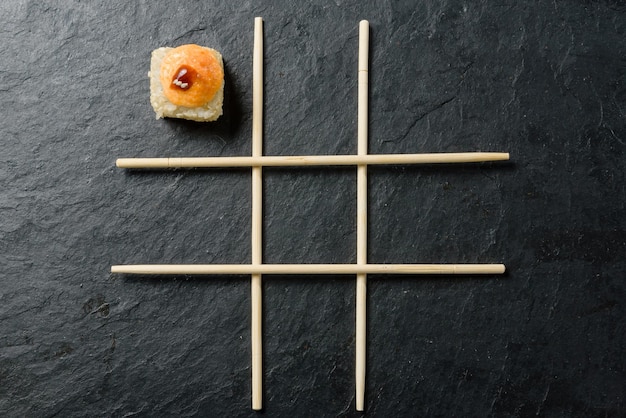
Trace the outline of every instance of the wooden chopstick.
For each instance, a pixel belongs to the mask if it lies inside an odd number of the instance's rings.
[[[366,20],[362,20],[359,25],[358,81],[357,138],[358,157],[365,157],[368,152],[368,74],[369,52],[369,24]],[[364,406],[366,361],[366,305],[367,273],[357,273],[356,280],[356,320],[355,363],[356,411],[364,411]],[[358,164],[357,169],[357,220],[356,224],[357,246],[357,264],[363,267],[367,262],[367,164]]]
[[[260,273],[253,273],[251,277],[251,308],[252,396],[252,410],[262,410],[262,382],[263,378],[262,363],[262,282]],[[253,105],[252,128],[252,156],[258,158],[262,156],[263,134],[263,21],[261,17],[255,17],[253,60]],[[252,166],[252,215],[251,248],[253,264],[262,264],[262,166]]]
[[[111,273],[118,274],[167,275],[264,275],[268,274],[277,275],[344,275],[367,274],[396,275],[496,275],[505,273],[505,266],[500,264],[362,264],[355,264],[153,264],[131,265],[115,265],[111,267]]]
[[[392,165],[433,164],[494,162],[509,160],[509,153],[499,152],[463,152],[459,153],[435,153],[347,155],[282,156],[242,156],[220,157],[180,157],[158,158],[123,158],[117,159],[116,164],[118,168],[141,169],[194,168],[216,168],[249,167],[314,166],[378,165]]]

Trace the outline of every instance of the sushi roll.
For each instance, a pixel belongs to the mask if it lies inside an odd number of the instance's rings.
[[[212,49],[192,44],[187,44],[175,48],[163,47],[152,51],[150,70],[148,74],[150,81],[150,102],[156,114],[157,119],[166,117],[186,119],[196,121],[216,121],[222,114],[224,79],[223,59],[220,53]]]

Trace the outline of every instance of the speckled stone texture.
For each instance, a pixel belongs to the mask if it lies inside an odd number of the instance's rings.
[[[360,416],[354,409],[355,280],[351,277],[264,277],[264,413],[251,411],[249,277],[139,277],[110,275],[110,265],[132,263],[248,263],[250,259],[250,169],[125,171],[114,167],[117,157],[250,155],[253,18],[265,18],[265,150],[266,155],[355,154],[358,21],[366,18],[371,24],[370,104],[370,153],[509,151],[511,163],[373,168],[369,170],[369,261],[373,263],[506,263],[509,272],[503,277],[369,277],[366,415],[374,417],[436,416],[483,417],[614,417],[626,415],[625,331],[626,245],[625,186],[626,110],[626,8],[621,1],[492,1],[262,2],[18,0],[0,2],[0,141],[0,415],[9,417],[156,416]],[[264,261],[268,263],[355,263],[356,170],[352,168],[264,169]],[[212,124],[156,119],[150,106],[147,74],[151,49],[193,42],[217,49],[224,55],[226,80],[224,116]]]

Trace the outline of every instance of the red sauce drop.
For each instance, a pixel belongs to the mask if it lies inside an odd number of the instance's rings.
[[[172,85],[177,87],[183,90],[189,89],[192,85],[194,76],[196,72],[191,68],[185,66],[181,66],[176,72],[176,77],[172,81]]]

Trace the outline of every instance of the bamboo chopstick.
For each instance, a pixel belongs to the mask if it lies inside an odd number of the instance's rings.
[[[367,155],[368,149],[368,72],[369,50],[369,24],[366,20],[362,20],[359,25],[358,81],[357,138],[358,156],[362,157]],[[366,301],[367,277],[366,273],[358,273],[356,277],[356,332],[355,363],[356,411],[364,411],[364,406],[366,361]],[[357,265],[364,266],[367,262],[367,164],[358,164],[357,172]]]
[[[158,158],[123,158],[117,159],[116,164],[118,168],[139,169],[195,168],[215,168],[250,167],[263,166],[267,167],[306,166],[335,166],[358,165],[392,165],[466,163],[492,162],[509,160],[509,153],[499,152],[463,152],[459,153],[430,153],[408,154],[380,154],[358,155],[325,155],[303,156],[243,156],[221,157],[180,157]]]
[[[367,274],[400,275],[496,275],[505,273],[505,265],[501,264],[360,264],[355,264],[154,264],[132,265],[115,265],[111,267],[111,273],[118,274],[167,275],[261,275],[267,274],[278,275],[344,275]]]
[[[253,273],[251,277],[251,314],[252,390],[252,410],[262,410],[262,282],[260,273]],[[261,17],[255,17],[253,67],[253,109],[252,132],[252,156],[257,158],[262,156],[263,116],[263,21]],[[252,264],[262,264],[262,166],[253,166],[252,171],[252,229],[251,233],[252,243]]]

